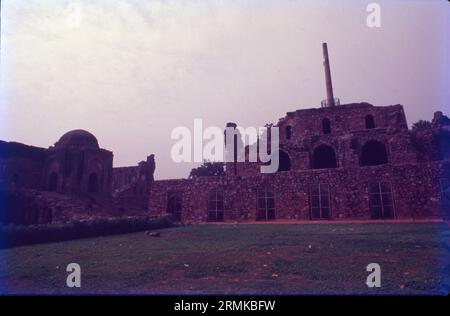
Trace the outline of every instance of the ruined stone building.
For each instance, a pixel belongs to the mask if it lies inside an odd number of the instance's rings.
[[[20,143],[0,141],[0,222],[6,223],[25,224],[43,223],[88,218],[94,215],[103,216],[141,215],[147,211],[149,188],[153,180],[154,164],[153,155],[148,157],[146,162],[140,162],[138,166],[119,168],[113,168],[113,152],[100,148],[95,136],[85,130],[74,130],[66,133],[52,146],[48,148],[42,148],[25,145]]]
[[[155,159],[152,154],[136,166],[113,168],[113,153],[100,147],[95,135],[83,130],[74,130],[63,135],[52,147],[40,148],[13,142],[0,141],[0,222],[18,224],[50,223],[86,219],[96,216],[109,216],[148,215],[156,217],[166,215],[181,221],[243,221],[289,219],[313,220],[334,219],[436,218],[450,215],[450,119],[440,112],[435,113],[432,121],[409,130],[403,105],[374,106],[368,103],[340,104],[333,94],[327,48],[324,44],[324,60],[327,97],[320,107],[289,112],[274,125],[280,130],[279,168],[276,173],[260,174],[260,162],[227,162],[225,175],[154,181]],[[236,127],[236,123],[228,123],[229,127]]]
[[[153,175],[154,175],[155,167],[154,155],[152,154],[144,161],[139,162],[137,166],[119,167],[113,168],[113,190],[112,195],[117,202],[116,203],[120,215],[130,215],[130,210],[141,211],[141,214],[147,214],[148,210],[148,200],[151,186],[154,180]]]
[[[258,220],[287,219],[358,219],[439,217],[449,215],[450,197],[450,157],[448,150],[450,135],[450,124],[444,125],[438,122],[443,113],[437,112],[433,120],[433,127],[425,131],[415,132],[408,129],[402,105],[374,106],[367,103],[358,103],[290,112],[277,123],[280,133],[280,161],[277,174],[260,174],[259,163],[240,162],[227,164],[225,176],[155,181],[152,186],[149,203],[151,215],[172,214],[176,219],[187,221]]]
[[[275,174],[260,174],[260,163],[240,162],[226,163],[226,176],[208,177],[155,181],[152,185],[149,204],[150,215],[171,214],[175,219],[185,221],[201,221],[299,219],[304,220],[339,219],[425,218],[448,216],[450,203],[450,120],[440,112],[436,112],[431,125],[422,130],[409,130],[402,105],[376,106],[366,103],[341,104],[333,95],[327,48],[324,43],[324,50],[327,97],[320,108],[305,109],[289,112],[276,123],[280,133],[279,169]],[[237,126],[234,122],[227,126]]]

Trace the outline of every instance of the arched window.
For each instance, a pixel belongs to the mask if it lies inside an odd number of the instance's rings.
[[[337,166],[336,156],[334,150],[331,146],[325,145],[321,145],[316,148],[315,149],[313,153],[312,168],[315,169],[334,168],[338,167]]]
[[[285,130],[286,140],[290,140],[292,137],[292,126],[286,126]]]
[[[277,172],[287,171],[291,170],[291,161],[289,155],[285,152],[279,149],[278,154],[279,152],[278,167]],[[262,165],[268,166],[271,165],[272,161],[270,160],[267,162],[262,163]]]
[[[371,129],[375,128],[375,124],[374,117],[370,114],[365,117],[365,125],[366,129]]]
[[[328,118],[324,118],[322,121],[322,130],[324,134],[330,134],[331,132],[331,123],[329,119]]]
[[[88,192],[91,193],[97,193],[99,188],[98,187],[98,177],[97,173],[92,173],[89,175],[88,184]]]
[[[279,150],[279,164],[277,172],[285,171],[289,171],[291,168],[291,161],[289,155],[285,152],[281,150]]]
[[[58,181],[58,177],[55,171],[50,174],[48,185],[48,191],[57,191]]]
[[[370,140],[363,146],[361,151],[360,166],[370,166],[386,164],[388,161],[387,152],[385,146],[380,141]]]

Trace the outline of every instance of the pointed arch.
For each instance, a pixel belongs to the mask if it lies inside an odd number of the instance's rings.
[[[313,153],[312,166],[313,170],[314,169],[337,168],[337,162],[335,152],[334,150],[331,146],[323,144],[315,148]]]

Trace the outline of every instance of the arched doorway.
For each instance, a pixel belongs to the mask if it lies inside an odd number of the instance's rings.
[[[336,157],[334,150],[331,146],[325,145],[321,145],[316,148],[315,149],[313,153],[312,168],[314,169],[337,168],[337,164]]]
[[[387,152],[385,147],[383,143],[373,140],[369,140],[363,147],[361,151],[360,166],[370,166],[386,164],[388,161]]]
[[[92,173],[89,175],[88,182],[88,192],[91,193],[96,193],[99,191],[98,182],[98,177],[97,173]]]
[[[167,213],[171,214],[173,220],[176,221],[181,221],[182,201],[182,196],[181,192],[168,192],[167,201]]]
[[[58,183],[58,177],[56,172],[52,172],[49,177],[48,186],[48,191],[52,191],[56,192],[57,191]]]
[[[277,172],[286,171],[292,170],[291,169],[291,161],[289,155],[285,152],[281,150],[279,150],[279,164]]]

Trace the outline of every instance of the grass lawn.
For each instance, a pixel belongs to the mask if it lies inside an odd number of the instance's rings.
[[[362,224],[318,224],[296,225],[286,224],[254,225],[197,225],[161,230],[161,237],[149,237],[143,233],[137,233],[28,246],[0,250],[0,293],[8,294],[23,293],[62,293],[77,294],[83,293],[166,294],[404,294],[446,294],[450,288],[450,229],[446,223],[366,223]],[[72,262],[80,264],[82,273],[82,287],[77,289],[66,288],[66,266]],[[381,288],[368,288],[365,283],[368,274],[366,267],[372,261],[381,265]]]

